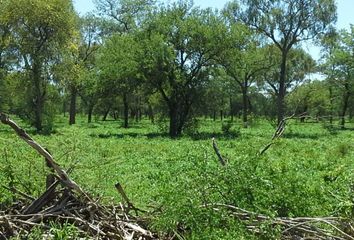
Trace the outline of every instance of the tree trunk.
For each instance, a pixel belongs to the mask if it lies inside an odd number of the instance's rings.
[[[92,117],[94,106],[94,104],[89,104],[88,109],[88,123],[91,123],[92,121]]]
[[[222,122],[223,120],[223,110],[220,110],[220,118]]]
[[[43,128],[42,123],[42,116],[44,104],[44,93],[42,92],[41,85],[42,84],[41,80],[41,73],[40,69],[39,64],[35,62],[33,66],[33,70],[34,90],[34,117],[34,126],[38,132],[41,132]]]
[[[124,113],[124,128],[128,128],[129,116],[129,107],[127,95],[126,93],[123,93],[123,97]]]
[[[243,127],[246,128],[248,127],[248,103],[247,88],[245,87],[243,87],[242,90],[243,107],[243,113],[242,111],[243,117],[242,115],[243,123]]]
[[[230,113],[231,121],[232,123],[234,119],[233,118],[233,103],[232,105],[233,101],[232,103],[232,97],[229,98],[230,109]]]
[[[285,104],[286,80],[286,66],[287,56],[287,52],[286,50],[282,50],[282,56],[280,73],[279,84],[279,89],[277,99],[277,118],[278,124],[284,119],[285,113]]]
[[[349,84],[347,83],[345,83],[345,92],[343,98],[343,104],[341,114],[341,121],[340,126],[341,124],[341,129],[344,129],[345,127],[345,116],[348,108],[348,104],[350,95]]]
[[[308,107],[307,102],[304,107],[302,112],[305,113],[307,113],[308,109]],[[306,118],[306,116],[304,115],[300,117],[300,122],[303,123],[305,122]]]
[[[70,105],[69,118],[69,125],[71,125],[75,124],[76,118],[76,106],[77,94],[77,90],[75,86],[72,86],[71,89]]]
[[[153,109],[150,103],[148,105],[148,114],[150,119],[153,124],[154,122],[154,114]]]
[[[329,88],[330,105],[330,119],[329,119],[331,126],[333,123],[333,111],[334,105],[333,90],[331,86]]]
[[[102,121],[106,121],[107,118],[110,111],[110,106],[106,111],[103,116]]]
[[[63,117],[66,117],[66,113],[67,103],[65,99],[64,98],[63,105]]]
[[[216,121],[216,111],[214,109],[213,114],[213,121]]]
[[[169,126],[169,134],[171,138],[175,138],[178,137],[179,133],[178,132],[178,114],[177,110],[175,106],[169,106],[170,109],[169,110],[170,123]]]

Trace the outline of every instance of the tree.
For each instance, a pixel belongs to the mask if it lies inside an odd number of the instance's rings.
[[[316,1],[310,0],[275,0],[271,1],[261,0],[243,0],[244,7],[241,16],[247,24],[261,33],[273,42],[280,52],[281,56],[279,76],[279,90],[277,98],[277,111],[278,123],[284,118],[285,110],[285,104],[284,100],[286,91],[286,84],[288,57],[290,50],[301,42],[313,39],[326,32],[329,28],[330,24],[336,22],[336,6],[334,0],[320,0]],[[238,16],[238,9],[235,9],[235,16]]]
[[[339,114],[341,119],[340,125],[344,130],[345,124],[345,116],[348,110],[349,102],[351,96],[352,96],[354,85],[354,45],[353,41],[354,35],[354,25],[351,25],[349,31],[341,30],[337,45],[332,54],[328,55],[327,66],[330,66],[330,72],[327,72],[328,76],[333,77],[332,80],[337,88],[339,89],[342,97],[342,103],[341,109]]]
[[[169,127],[169,133],[171,137],[176,137],[181,134],[185,124],[190,117],[190,113],[191,107],[198,96],[198,89],[208,83],[209,79],[208,68],[212,66],[216,57],[224,48],[221,43],[226,31],[220,18],[209,9],[203,10],[197,8],[193,8],[191,3],[187,2],[177,2],[162,8],[153,16],[152,16],[144,28],[144,42],[142,64],[147,84],[159,92],[168,106],[170,122]]]
[[[6,11],[9,16],[9,21],[12,26],[12,33],[15,40],[16,46],[21,58],[18,62],[28,74],[29,83],[28,84],[28,113],[31,122],[39,132],[43,130],[43,121],[48,91],[47,87],[51,79],[50,66],[53,62],[61,48],[66,47],[71,40],[75,30],[75,15],[71,0],[54,0],[50,1],[42,0],[17,0],[7,2]]]
[[[249,101],[250,103],[249,94],[249,89],[256,81],[260,73],[270,68],[271,66],[260,45],[261,44],[257,37],[248,27],[241,23],[234,23],[230,20],[229,38],[226,42],[227,49],[220,58],[220,62],[227,73],[240,89],[242,94],[242,105],[243,113],[242,118],[244,127],[248,126]]]
[[[287,55],[287,68],[286,75],[284,84],[280,84],[279,79],[279,74],[278,68],[279,64],[282,60],[282,55],[278,52],[275,45],[270,45],[262,49],[267,53],[269,62],[273,66],[266,71],[262,72],[262,78],[260,82],[259,82],[270,95],[278,99],[280,95],[286,96],[290,91],[292,91],[303,82],[304,82],[308,74],[312,73],[316,71],[316,63],[309,54],[300,48],[294,48],[290,50]],[[281,93],[283,87],[285,92]],[[293,113],[296,109],[292,109]]]
[[[334,62],[329,60],[332,56],[338,45],[339,34],[338,33],[333,27],[328,33],[321,38],[322,51],[322,55],[321,59],[322,63],[320,64],[319,69],[321,70],[322,74],[326,76],[326,84],[328,88],[329,92],[330,110],[330,116],[329,120],[331,125],[333,123],[334,107],[335,93],[334,95],[335,87],[335,81],[336,77],[335,70],[336,67]]]
[[[13,48],[13,43],[11,40],[11,24],[9,23],[9,19],[6,13],[6,6],[8,3],[8,1],[1,1],[0,4],[0,112],[8,109],[6,107],[8,100],[8,91],[6,91],[6,83],[5,79],[10,69],[14,63],[13,59],[15,58],[15,52]]]
[[[326,116],[330,111],[330,104],[329,91],[325,81],[320,81],[317,80],[313,81],[305,82],[288,95],[286,99],[288,106],[294,109],[294,113],[299,114],[304,114],[304,116],[300,118],[301,122],[305,122],[305,116],[309,115],[313,117],[319,117]]]
[[[115,93],[117,92],[121,93],[124,107],[124,127],[128,128],[129,110],[129,102],[128,98],[130,93],[139,85],[139,63],[138,59],[139,53],[139,46],[135,40],[131,35],[115,35],[106,41],[100,52],[98,66],[100,70],[101,82],[105,92]]]
[[[76,114],[76,106],[77,98],[85,85],[84,83],[86,75],[85,72],[95,67],[95,55],[100,46],[102,41],[101,30],[101,21],[96,17],[91,14],[78,18],[78,29],[80,30],[80,34],[74,38],[69,48],[65,49],[61,57],[61,62],[55,67],[57,75],[61,84],[70,95],[69,116],[69,125],[75,124]]]
[[[140,24],[147,15],[153,5],[155,1],[153,0],[95,0],[96,7],[101,15],[109,18],[114,20],[118,26],[115,30],[120,33],[126,32],[130,32],[137,29]]]

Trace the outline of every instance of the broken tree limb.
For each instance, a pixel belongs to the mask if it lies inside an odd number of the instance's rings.
[[[136,215],[138,211],[143,212],[147,212],[144,210],[142,210],[136,207],[135,206],[129,199],[126,194],[123,188],[119,182],[115,184],[115,187],[119,193],[122,197],[125,202],[127,203],[128,207],[128,213],[130,209],[133,209],[135,211]]]
[[[287,120],[292,119],[296,116],[295,115],[294,113],[292,116],[286,117],[281,120],[277,126],[276,130],[273,135],[270,142],[259,151],[259,155],[261,155],[269,149],[272,144],[273,146],[273,144],[275,140],[280,138],[283,134],[285,130],[287,122]],[[300,114],[301,117],[304,114]]]
[[[8,187],[4,185],[2,185],[2,187],[9,191],[10,191],[15,194],[17,194],[23,197],[32,201],[36,200],[35,199],[35,198],[25,193],[24,193],[17,189],[13,187]]]
[[[56,171],[62,183],[68,187],[77,191],[81,194],[87,196],[80,186],[72,180],[69,177],[66,172],[62,169],[60,167],[54,160],[51,154],[44,148],[28,135],[25,130],[21,128],[12,120],[5,114],[4,113],[0,113],[0,120],[2,123],[7,125],[11,127],[17,134],[17,135],[33,148],[41,155],[45,158],[48,165],[49,166]]]
[[[262,223],[267,223],[274,227],[278,226],[281,230],[281,235],[280,239],[321,239],[344,240],[354,240],[354,237],[350,234],[344,231],[345,227],[343,223],[346,219],[338,217],[276,217],[274,218],[254,212],[243,209],[232,205],[220,203],[211,203],[209,204],[201,205],[202,208],[209,208],[217,212],[224,210],[228,211],[230,215],[244,222],[245,225],[248,230],[256,234],[262,234]]]
[[[226,162],[227,163],[222,156],[218,148],[215,138],[212,138],[212,142],[213,148],[217,156],[219,161],[222,166],[226,166]]]

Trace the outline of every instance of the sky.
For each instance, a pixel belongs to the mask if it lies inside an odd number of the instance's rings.
[[[352,0],[337,0],[337,8],[338,18],[336,26],[340,29],[344,28],[349,29],[350,24],[354,24],[354,15],[353,17],[354,1]],[[222,9],[229,0],[194,0],[194,5],[203,8],[211,7],[213,8]],[[91,11],[95,10],[95,6],[92,0],[73,0],[75,8],[81,15]],[[318,60],[320,53],[319,48],[314,46],[310,43],[308,43],[303,46],[306,50],[310,52],[314,59]]]
[[[350,23],[354,24],[354,15],[353,17],[354,1],[352,0],[337,0],[337,6],[338,16],[337,27],[340,28],[349,28]],[[75,8],[80,14],[84,14],[95,9],[94,5],[93,0],[73,0]],[[199,6],[203,8],[209,7],[216,8],[220,9],[224,7],[227,2],[230,2],[227,0],[194,0],[194,2],[195,6]]]

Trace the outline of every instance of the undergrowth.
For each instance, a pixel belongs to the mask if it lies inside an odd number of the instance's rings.
[[[269,142],[274,130],[268,122],[259,120],[256,125],[246,129],[238,122],[224,124],[219,121],[200,120],[198,130],[189,135],[172,140],[156,126],[145,120],[134,124],[128,129],[122,129],[120,121],[95,122],[87,125],[82,118],[77,125],[68,127],[64,120],[56,123],[56,133],[49,136],[35,135],[33,137],[52,152],[57,162],[65,169],[74,168],[70,176],[84,188],[108,203],[122,201],[114,188],[114,183],[121,182],[131,201],[138,207],[150,211],[146,216],[150,219],[152,229],[162,236],[174,236],[178,239],[275,239],[280,235],[278,230],[264,224],[261,235],[253,236],[245,228],[243,223],[232,217],[226,212],[203,207],[208,204],[217,203],[229,204],[252,211],[275,217],[324,216],[334,216],[353,217],[354,213],[353,202],[354,132],[349,130],[333,130],[316,123],[303,123],[291,122],[282,138],[276,141],[264,155],[258,156],[259,150]],[[47,171],[43,160],[11,131],[5,126],[0,126],[0,181],[6,188],[14,187],[33,196],[38,196],[45,188],[45,175]],[[0,188],[0,209],[5,208],[15,201],[17,197],[4,188]],[[65,234],[76,236],[76,232],[69,226],[61,226],[53,225],[53,234],[58,239],[65,239]],[[221,167],[211,145],[211,137],[216,137],[221,153],[228,161],[227,167]],[[34,234],[39,234],[37,229],[33,229]]]

